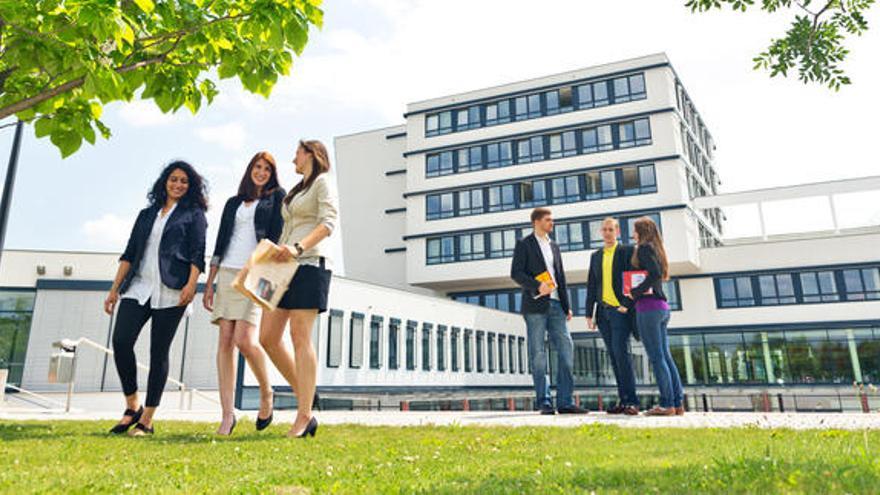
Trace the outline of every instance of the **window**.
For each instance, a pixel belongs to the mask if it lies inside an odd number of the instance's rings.
[[[519,374],[526,374],[526,364],[524,348],[525,346],[525,341],[524,337],[517,337],[518,352],[518,356]]]
[[[370,369],[381,369],[381,349],[382,337],[383,317],[374,315],[371,319],[370,328]]]
[[[530,138],[517,141],[517,163],[527,163],[544,160],[543,139],[541,136],[535,136]]]
[[[582,131],[582,153],[587,154],[612,150],[614,146],[613,143],[611,125],[605,125],[588,129]]]
[[[439,124],[437,134],[446,134],[452,132],[452,111],[446,111],[439,114]]]
[[[644,77],[643,74],[637,74],[635,75],[622,77],[614,79],[613,83],[614,87],[614,103],[622,103],[646,98]]]
[[[547,107],[546,111],[547,115],[556,114],[562,112],[567,112],[572,110],[572,88],[567,87],[556,90],[552,90],[545,93],[546,107]]]
[[[465,329],[464,334],[464,368],[465,372],[473,372],[473,331],[469,329]]]
[[[353,313],[350,320],[349,358],[349,368],[359,368],[363,365],[364,321],[364,315],[357,313]]]
[[[487,343],[488,371],[490,373],[494,373],[496,370],[496,349],[495,345],[496,341],[496,336],[494,333],[490,332],[487,337]]]
[[[510,311],[510,298],[508,293],[498,294],[497,303],[497,309],[501,311]]]
[[[481,373],[485,370],[484,363],[484,356],[485,334],[483,331],[476,331],[476,372]]]
[[[551,159],[556,158],[572,156],[577,154],[577,149],[575,131],[568,131],[563,133],[550,135],[549,144],[550,151],[549,156]]]
[[[436,341],[437,371],[446,371],[446,337],[447,327],[443,325],[439,325],[437,330]]]
[[[736,277],[734,278],[722,278],[718,279],[718,287],[720,294],[720,299],[721,307],[746,307],[755,305],[751,281],[751,277]]]
[[[585,199],[592,200],[613,197],[618,195],[617,184],[617,179],[615,170],[587,172],[585,175]]]
[[[479,106],[472,106],[466,109],[457,110],[457,125],[456,130],[459,131],[478,128],[480,127],[480,110]]]
[[[488,211],[493,212],[510,210],[516,208],[515,193],[515,187],[512,183],[507,185],[488,187]]]
[[[833,271],[821,271],[819,272],[804,272],[799,274],[803,300],[804,303],[832,302],[841,300],[837,289],[837,285]]]
[[[483,168],[482,147],[478,146],[467,148],[465,148],[458,150],[458,167],[457,169],[459,173],[470,171],[479,170]]]
[[[398,349],[399,345],[399,336],[400,320],[393,318],[389,321],[388,350],[389,348],[388,356],[389,362],[388,366],[389,370],[394,370],[398,369],[399,365]]]
[[[524,208],[545,205],[547,204],[547,200],[546,181],[542,180],[534,180],[520,183],[520,207]]]
[[[450,340],[450,357],[451,365],[450,367],[452,372],[457,372],[460,370],[459,357],[459,348],[458,348],[460,336],[460,328],[452,327],[451,331]]]
[[[500,334],[498,336],[498,373],[504,373],[506,369],[505,362],[505,356],[507,351],[506,346],[506,339],[504,335]]]
[[[483,189],[471,189],[473,190],[460,191],[458,194],[458,199],[459,203],[458,210],[459,216],[464,216],[480,214],[484,213],[483,193]]]
[[[649,120],[646,118],[629,122],[625,122],[618,125],[619,135],[619,148],[626,148],[651,144],[651,137]]]
[[[448,151],[437,154],[427,155],[426,174],[429,177],[448,175],[454,173],[453,160],[453,155],[451,151]]]
[[[516,337],[511,335],[507,338],[508,344],[508,365],[509,373],[513,374],[516,372],[515,363],[515,343]]]
[[[603,81],[592,84],[593,104],[594,107],[599,107],[608,105],[610,102],[609,100],[608,83],[607,81]]]
[[[843,270],[843,278],[845,286],[847,300],[871,300],[880,299],[880,268],[867,268],[859,269]]]
[[[405,354],[406,370],[415,370],[415,345],[417,322],[413,321],[408,321],[407,324],[405,336]]]
[[[569,299],[572,311],[576,316],[586,316],[586,307],[585,309],[586,302],[587,290],[585,285],[572,284],[568,286],[569,288]]]
[[[565,177],[555,178],[551,180],[552,198],[552,204],[568,203],[580,201],[581,197],[581,189],[578,175]]]
[[[455,261],[454,245],[455,237],[451,236],[447,236],[445,237],[427,239],[426,243],[427,249],[427,264],[431,264],[446,263]]]
[[[656,183],[653,164],[640,166],[625,167],[621,169],[623,192],[624,195],[631,195],[642,194],[650,192],[656,192]]]
[[[487,126],[495,125],[510,122],[511,118],[510,111],[510,100],[501,100],[501,101],[489,104],[486,105],[485,110],[486,113],[485,122]]]
[[[436,114],[426,116],[426,135],[428,137],[437,135],[439,132],[439,116]]]
[[[328,321],[327,360],[327,367],[336,368],[341,364],[342,355],[343,329],[343,312],[338,310],[331,310]]]
[[[516,241],[516,231],[511,229],[512,230],[496,231],[491,232],[489,238],[489,258],[502,258],[512,256]]]
[[[507,142],[493,143],[486,146],[487,160],[486,158],[487,168],[497,168],[511,165],[513,163],[512,150],[512,144],[508,140]]]
[[[667,297],[667,302],[670,307],[670,310],[675,311],[682,309],[679,288],[678,280],[668,280],[663,282],[663,291]]]
[[[449,218],[455,216],[454,199],[454,193],[445,193],[426,196],[426,216],[427,220],[432,220],[444,218]]]
[[[423,323],[422,330],[422,338],[421,343],[422,351],[421,355],[422,365],[422,371],[431,371],[432,347],[432,341],[431,336],[433,325],[429,323]]]
[[[485,236],[483,233],[478,233],[474,234],[465,234],[458,236],[459,244],[459,261],[465,261],[476,260],[485,258],[485,246],[484,242]]]
[[[760,295],[760,305],[793,304],[796,302],[793,280],[791,274],[778,274],[776,275],[763,275],[758,277],[758,284]]]
[[[601,231],[603,220],[599,219],[600,220],[592,220],[588,222],[589,238],[589,246],[594,249],[602,247],[604,244],[604,242]]]
[[[586,249],[583,234],[583,225],[579,222],[573,223],[565,223],[554,226],[554,233],[556,241],[561,251],[573,251]]]

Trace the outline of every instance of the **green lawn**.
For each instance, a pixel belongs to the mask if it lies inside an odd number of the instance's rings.
[[[132,493],[180,492],[339,493],[625,493],[648,492],[677,493],[877,493],[880,488],[880,432],[806,431],[743,429],[628,429],[598,425],[569,428],[392,427],[322,426],[316,438],[303,441],[283,438],[287,425],[278,425],[258,434],[250,423],[242,423],[233,437],[220,439],[212,435],[214,425],[178,422],[158,422],[159,434],[152,438],[134,439],[104,435],[111,422],[0,422],[0,493],[58,492],[71,493],[99,492]]]

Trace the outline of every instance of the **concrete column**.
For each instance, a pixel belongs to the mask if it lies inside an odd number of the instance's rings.
[[[773,367],[773,362],[772,357],[770,353],[769,342],[767,332],[760,332],[761,338],[763,354],[768,383],[775,383],[776,381],[775,373]]]
[[[682,340],[684,355],[685,366],[686,376],[686,380],[688,384],[693,384],[696,382],[695,377],[690,345],[688,335],[683,335]]]

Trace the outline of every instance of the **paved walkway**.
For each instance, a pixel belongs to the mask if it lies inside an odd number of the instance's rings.
[[[319,411],[317,415],[323,424],[356,424],[374,426],[470,425],[515,427],[520,426],[541,426],[574,427],[590,424],[616,425],[622,427],[645,428],[673,427],[680,428],[719,428],[742,427],[809,429],[880,429],[880,413],[727,413],[723,412],[703,413],[688,413],[682,417],[613,416],[597,412],[581,416],[562,415],[544,416],[531,412],[477,411],[463,412],[417,411],[405,412],[393,411]],[[0,420],[13,421],[36,420],[113,420],[118,418],[123,408],[119,393],[84,393],[74,395],[71,413],[65,413],[61,404],[56,404],[57,408],[47,409],[7,396],[6,402],[0,405]],[[179,393],[166,392],[156,420],[176,420],[213,423],[219,420],[219,407],[209,399],[193,396],[191,410],[186,402],[182,411]],[[278,423],[293,422],[294,411],[278,411],[275,418]],[[53,400],[63,403],[66,398],[65,394],[46,394]],[[239,414],[253,420],[256,411],[246,411]]]

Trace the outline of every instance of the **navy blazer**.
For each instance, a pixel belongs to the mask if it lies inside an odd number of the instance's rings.
[[[286,193],[283,188],[279,188],[271,194],[259,199],[254,214],[254,223],[257,243],[263,239],[268,239],[275,243],[279,240],[283,226],[283,219],[281,213],[281,207]],[[233,233],[236,213],[243,200],[241,196],[237,195],[228,199],[224,207],[218,232],[213,255],[211,261],[212,266],[219,265],[225,255]]]
[[[587,283],[586,312],[587,317],[597,316],[596,306],[602,304],[602,293],[604,272],[603,267],[603,246],[593,252],[591,256]],[[633,246],[618,243],[612,263],[612,285],[615,296],[622,306],[629,308],[634,305],[633,301],[623,295],[623,271],[632,270],[631,259],[633,252]]]
[[[201,208],[195,206],[186,208],[178,204],[165,224],[159,247],[159,269],[162,283],[172,289],[181,290],[189,280],[191,266],[194,265],[203,273],[205,268],[205,243],[207,224],[205,213]],[[153,225],[161,208],[161,205],[152,205],[140,211],[134,225],[125,250],[119,259],[130,263],[131,267],[122,282],[119,289],[120,294],[124,294],[129,287],[133,278],[137,275]]]
[[[559,298],[563,311],[567,314],[571,308],[568,296],[567,286],[560,249],[556,243],[551,240],[551,247],[554,257],[554,267],[547,267],[539,244],[533,233],[517,241],[514,252],[511,268],[511,277],[522,289],[522,313],[546,313],[549,308],[549,296],[534,298],[538,293],[540,283],[534,278],[545,271],[552,270],[556,280]]]

